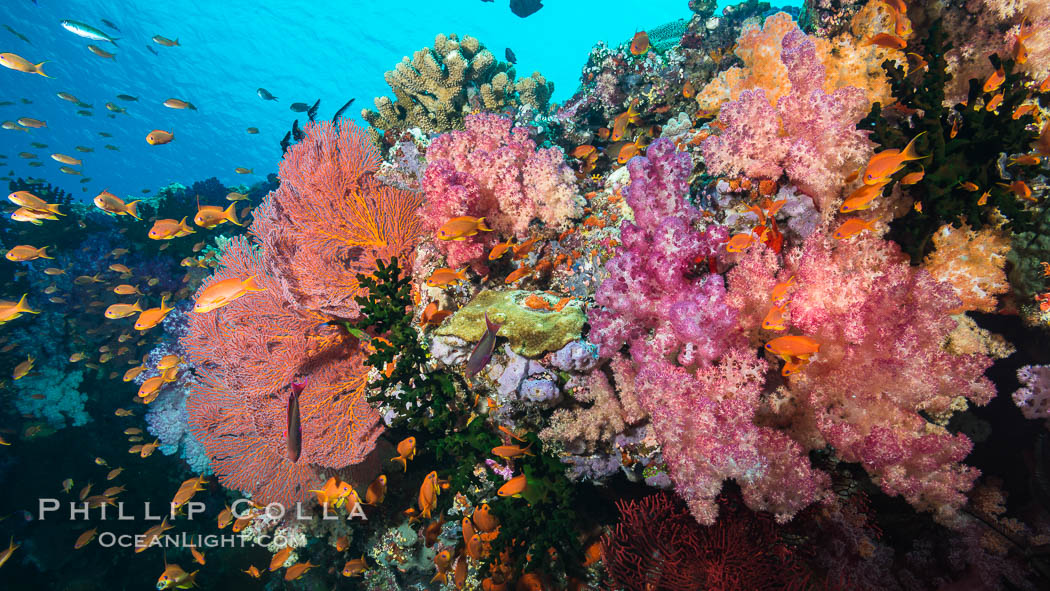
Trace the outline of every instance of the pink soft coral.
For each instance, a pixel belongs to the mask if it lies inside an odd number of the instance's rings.
[[[513,127],[511,119],[493,114],[477,114],[466,117],[464,130],[448,132],[437,137],[426,151],[428,167],[422,178],[427,201],[419,213],[426,227],[435,231],[451,218],[461,216],[484,217],[494,232],[483,232],[464,241],[442,242],[440,246],[452,267],[475,261],[502,236],[527,237],[531,220],[538,219],[550,229],[564,230],[570,217],[578,215],[573,172],[563,162],[563,154],[559,148],[538,149],[525,128]]]
[[[715,274],[698,275],[697,261],[715,255],[727,237],[726,229],[718,225],[697,231],[701,213],[686,200],[691,163],[689,154],[675,152],[674,144],[664,138],[651,144],[646,157],[635,157],[628,165],[632,182],[623,193],[635,216],[635,224],[625,223],[621,229],[622,249],[607,265],[609,276],[597,290],[595,300],[602,307],[593,309],[589,317],[592,328],[589,339],[599,345],[601,356],[611,357],[626,343],[636,364],[643,364],[663,359],[674,360],[685,366],[706,365],[723,353],[727,345],[726,337],[735,325],[734,311],[724,303],[725,288],[722,276]]]
[[[789,298],[791,334],[805,334],[821,344],[818,358],[787,381],[789,403],[780,420],[789,425],[793,439],[808,448],[820,448],[829,443],[842,459],[861,463],[887,494],[900,494],[914,506],[946,518],[965,502],[965,494],[979,473],[960,463],[972,445],[963,434],[951,435],[939,424],[968,401],[985,405],[995,394],[994,386],[981,374],[991,363],[985,355],[952,355],[942,346],[955,324],[948,313],[960,303],[949,284],[936,281],[927,271],[909,266],[896,244],[868,236],[844,244],[817,233],[810,237],[800,248],[788,253],[786,264],[780,271],[757,254],[747,255],[755,260],[730,272],[730,300],[749,312],[742,316],[741,328],[754,337],[763,334],[756,321],[768,306],[769,293],[752,289],[795,276],[796,285]],[[921,412],[938,422],[929,422]]]
[[[824,91],[825,69],[817,57],[814,43],[801,30],[795,29],[783,36],[780,58],[786,67],[792,90],[779,99],[775,109],[769,105],[764,89],[744,91],[738,99],[723,106],[718,119],[725,129],[720,135],[712,136],[703,142],[702,148],[709,173],[719,175],[743,174],[752,177],[778,178],[782,174],[812,198],[821,212],[830,212],[848,174],[859,167],[871,155],[872,143],[855,126],[868,107],[864,92],[854,87],[845,87],[828,94]]]
[[[732,349],[715,365],[693,373],[660,360],[643,367],[636,380],[638,398],[649,413],[677,492],[686,500],[694,516],[702,524],[714,524],[718,511],[717,498],[724,480],[733,479],[740,485],[745,503],[753,510],[773,512],[779,521],[787,521],[798,511],[815,501],[829,481],[825,475],[811,468],[804,449],[783,433],[772,428],[755,425],[754,420],[765,380],[766,363],[746,349]]]

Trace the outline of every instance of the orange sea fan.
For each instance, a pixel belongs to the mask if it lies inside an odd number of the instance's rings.
[[[378,153],[364,130],[346,119],[337,125],[328,122],[307,124],[304,128],[305,140],[289,149],[279,168],[280,187],[269,194],[258,210],[251,230],[267,251],[268,267],[279,281],[283,292],[297,306],[342,318],[356,318],[359,308],[353,299],[362,293],[355,275],[372,272],[378,259],[388,260],[395,255],[404,261],[410,258],[416,242],[424,230],[416,212],[422,203],[422,195],[384,185],[373,177],[381,162]]]
[[[254,275],[264,291],[251,293],[213,312],[190,315],[188,335],[182,341],[200,379],[187,400],[190,426],[201,441],[222,484],[250,493],[258,500],[287,503],[307,499],[309,489],[319,487],[322,468],[342,468],[360,463],[371,450],[382,431],[378,414],[366,402],[367,371],[356,339],[326,322],[324,315],[295,307],[286,300],[279,281],[268,270],[264,255],[241,236],[230,242],[224,250],[219,270],[200,289],[222,279]],[[287,431],[287,398],[290,382],[306,376],[308,384],[300,396],[303,453],[295,463],[285,457]]]

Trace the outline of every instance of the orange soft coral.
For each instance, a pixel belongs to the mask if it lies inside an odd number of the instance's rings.
[[[997,305],[996,295],[1009,291],[1009,286],[1004,269],[1006,254],[1010,249],[1008,238],[994,228],[988,228],[975,232],[966,224],[959,228],[948,225],[942,226],[932,237],[935,249],[924,261],[924,266],[936,279],[950,283],[964,304],[952,310],[952,314],[975,310],[983,312],[993,312]]]
[[[844,33],[831,40],[815,38],[817,53],[827,72],[824,90],[828,93],[847,86],[855,86],[864,90],[870,103],[879,102],[889,104],[890,92],[881,65],[887,58],[904,62],[904,52],[863,43],[878,33],[893,33],[895,20],[888,6],[880,0],[873,0],[853,17],[851,25],[852,33]],[[715,112],[726,102],[737,99],[744,90],[763,88],[771,104],[775,104],[780,97],[789,93],[791,88],[786,69],[779,58],[784,36],[798,27],[790,15],[780,12],[767,18],[762,29],[755,26],[746,28],[737,42],[736,55],[744,61],[744,67],[733,67],[721,73],[696,96],[702,111]]]

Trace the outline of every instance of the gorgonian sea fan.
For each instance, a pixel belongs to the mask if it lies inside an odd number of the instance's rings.
[[[329,324],[325,315],[295,307],[286,300],[279,282],[268,270],[262,253],[241,236],[228,243],[215,275],[204,282],[201,291],[220,279],[253,276],[264,291],[251,293],[213,312],[190,315],[189,334],[181,340],[201,382],[192,389],[187,404],[191,429],[203,445],[222,484],[248,493],[261,502],[293,503],[308,498],[308,490],[321,483],[321,468],[343,468],[361,462],[373,448],[382,431],[378,415],[366,402],[367,370],[357,340]],[[308,386],[301,395],[302,455],[296,463],[285,458],[286,406],[289,385],[297,377],[309,377]]]
[[[416,210],[422,205],[422,194],[386,186],[373,177],[379,168],[380,157],[367,133],[349,120],[343,120],[337,125],[330,122],[307,124],[303,129],[306,138],[288,151],[279,167],[280,187],[269,194],[257,211],[251,230],[266,251],[267,267],[288,300],[298,307],[348,319],[357,318],[359,308],[354,299],[363,291],[355,278],[359,273],[370,274],[379,259],[386,260],[396,256],[403,261],[410,260],[415,243],[424,231]]]

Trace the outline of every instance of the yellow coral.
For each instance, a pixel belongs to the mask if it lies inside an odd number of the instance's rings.
[[[871,0],[851,21],[851,33],[844,33],[832,39],[813,38],[818,56],[826,69],[825,91],[830,93],[839,88],[853,86],[864,89],[871,103],[880,102],[885,105],[892,102],[889,86],[881,65],[887,58],[905,63],[904,52],[863,43],[868,39],[880,33],[894,33],[895,19],[888,6],[881,0]],[[737,99],[744,90],[763,88],[771,104],[775,105],[778,99],[791,91],[785,67],[780,59],[783,36],[798,27],[791,16],[781,12],[767,18],[762,28],[755,26],[746,27],[738,40],[735,53],[745,63],[744,67],[732,67],[721,73],[698,94],[696,99],[702,111],[715,112],[726,102]]]
[[[932,237],[935,250],[928,255],[923,265],[936,279],[950,283],[963,303],[949,313],[956,314],[973,310],[992,313],[997,305],[996,295],[1010,291],[1004,269],[1006,254],[1010,249],[1009,240],[998,230],[989,227],[975,233],[968,224],[958,228],[945,224]]]

